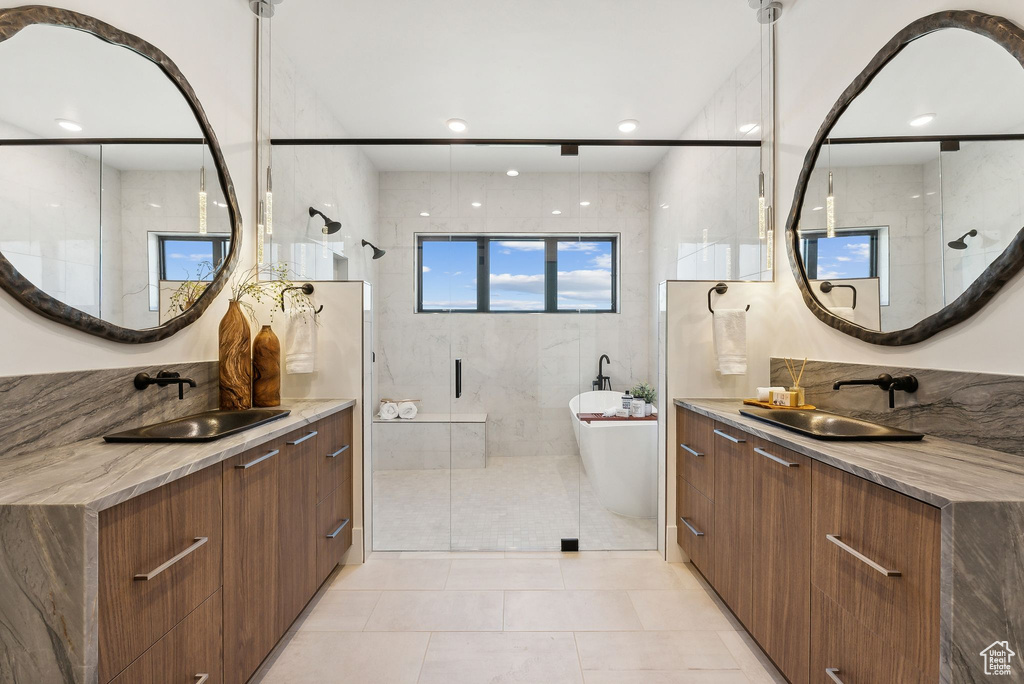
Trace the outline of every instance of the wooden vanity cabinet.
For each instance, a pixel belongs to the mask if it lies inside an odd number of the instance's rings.
[[[225,681],[229,684],[241,684],[249,679],[280,637],[279,594],[282,588],[281,556],[279,551],[280,533],[280,497],[278,487],[282,441],[278,440],[243,453],[222,463],[225,513],[224,536],[224,631],[227,637],[224,641],[224,665]]]
[[[278,609],[276,631],[278,638],[284,634],[315,592],[320,583],[317,579],[316,564],[317,542],[315,536],[318,451],[318,436],[328,418],[286,435],[282,440],[278,466],[278,498],[279,524],[277,549],[279,573]]]
[[[715,543],[711,550],[714,556],[714,583],[716,590],[738,619],[746,626],[751,625],[751,542],[753,518],[751,443],[746,433],[722,424],[714,424]]]
[[[715,495],[714,486],[714,466],[715,450],[714,421],[698,414],[677,407],[677,476],[684,479],[707,498],[712,501]]]
[[[99,682],[108,682],[218,590],[222,582],[221,536],[222,532],[221,479],[218,467],[200,471],[103,511],[99,514],[98,559]]]
[[[793,684],[805,684],[809,681],[810,603],[811,492],[812,464],[811,459],[769,442],[751,437],[753,515],[751,592],[752,596],[750,632]]]
[[[713,542],[715,534],[714,504],[696,489],[682,478],[677,478],[677,541],[692,562],[710,582],[714,576],[714,565]]]

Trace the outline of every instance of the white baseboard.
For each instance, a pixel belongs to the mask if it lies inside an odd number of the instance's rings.
[[[666,537],[667,541],[666,558],[667,562],[687,562],[690,560],[675,541],[677,537],[677,529],[675,525],[666,527]]]
[[[349,549],[346,551],[341,560],[341,565],[363,564],[363,528],[357,527],[352,530],[352,543]]]

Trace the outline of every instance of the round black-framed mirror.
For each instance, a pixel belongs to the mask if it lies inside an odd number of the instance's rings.
[[[188,299],[179,293],[169,318],[164,320],[167,301],[152,293],[155,287],[148,285],[153,303],[147,310],[159,313],[159,319],[140,328],[128,327],[62,301],[28,277],[0,249],[0,286],[26,307],[47,318],[95,336],[122,343],[148,343],[166,339],[197,320],[223,288],[239,258],[242,238],[241,218],[233,184],[219,142],[203,108],[187,79],[167,55],[148,42],[88,15],[55,7],[34,5],[0,10],[0,46],[30,27],[55,27],[84,33],[114,48],[122,48],[148,61],[168,80],[169,88],[184,100],[180,110],[190,112],[200,136],[194,139],[123,135],[89,138],[83,136],[50,139],[38,134],[0,140],[0,151],[67,142],[78,146],[126,150],[131,144],[133,153],[120,155],[129,165],[140,156],[138,150],[146,148],[171,157],[172,147],[201,149],[203,162],[190,166],[196,186],[189,185],[191,196],[201,195],[201,208],[190,208],[191,212],[202,216],[201,233],[206,234],[208,189],[222,228],[217,240],[209,240],[216,252],[216,259],[202,275],[195,275]],[[208,159],[216,170],[216,186],[206,187],[205,168]],[[163,262],[163,251],[157,258],[151,246],[154,262]],[[121,83],[120,88],[130,91],[132,84]],[[97,187],[97,195],[105,191],[101,182]],[[61,288],[73,289],[69,282]],[[176,238],[178,233],[164,233]],[[94,262],[102,258],[89,256]],[[61,206],[54,201],[49,207]],[[155,201],[149,207],[160,207]],[[103,242],[92,237],[91,242]]]
[[[837,269],[819,269],[808,256],[809,248],[818,249],[813,232],[825,233],[824,224],[832,223],[828,237],[837,237],[835,210],[828,204],[839,201],[839,191],[835,191],[834,200],[831,179],[834,163],[828,153],[851,147],[836,142],[884,145],[933,143],[936,155],[964,146],[994,140],[1018,140],[1022,134],[992,136],[957,130],[955,134],[907,136],[906,140],[885,134],[842,140],[834,131],[854,103],[878,78],[914,42],[947,29],[959,29],[992,42],[1003,56],[1024,70],[1024,30],[1005,18],[970,10],[942,11],[916,20],[895,35],[875,56],[838,99],[814,137],[799,176],[787,224],[786,237],[790,263],[805,303],[818,319],[839,331],[873,344],[892,346],[915,344],[961,322],[980,310],[1024,265],[1024,229],[1017,223],[1010,234],[994,249],[973,276],[946,296],[947,275],[939,275],[946,299],[915,320],[912,325],[869,325],[857,322],[872,293],[861,292],[861,307],[855,319],[850,310],[848,289],[862,277],[866,283],[876,273],[857,274],[847,281]],[[865,245],[848,245],[874,253],[876,236],[869,235],[880,221],[873,221],[863,215],[846,225],[848,241],[863,240]],[[948,240],[940,228],[934,243],[940,257],[968,254],[959,233]],[[821,198],[808,199],[810,186],[828,184]],[[940,188],[928,192],[911,190],[907,197],[924,200],[923,195],[944,191]],[[827,177],[817,167],[825,154]],[[875,295],[875,306],[888,304]],[[910,126],[921,126],[920,121],[912,120]],[[974,247],[982,242],[967,240]],[[813,210],[814,216],[801,223]],[[972,235],[971,229],[959,232]],[[822,226],[811,225],[818,219]],[[894,245],[894,253],[903,245]],[[823,220],[831,212],[830,221]],[[897,274],[899,265],[892,267]]]

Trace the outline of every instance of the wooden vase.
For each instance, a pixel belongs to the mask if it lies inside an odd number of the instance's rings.
[[[252,408],[252,371],[250,327],[245,315],[237,301],[230,300],[228,309],[219,326],[219,358],[220,410],[235,410]]]
[[[279,339],[269,325],[264,325],[255,338],[253,345],[252,374],[253,380],[253,407],[275,407],[281,405],[281,348]]]

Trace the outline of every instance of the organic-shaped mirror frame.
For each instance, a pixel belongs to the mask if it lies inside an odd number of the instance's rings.
[[[241,219],[233,184],[217,138],[193,89],[176,65],[159,49],[145,41],[92,17],[69,10],[38,5],[0,10],[0,42],[6,41],[28,26],[37,25],[59,26],[82,31],[113,45],[126,48],[156,64],[171,81],[186,100],[198,123],[215,165],[230,217],[232,238],[229,253],[214,278],[193,305],[180,315],[159,326],[141,330],[120,327],[67,305],[45,293],[28,280],[0,253],[0,286],[26,307],[47,318],[90,334],[122,343],[150,343],[170,337],[199,318],[223,288],[239,257],[242,232]]]
[[[1024,67],[1024,30],[1005,18],[970,10],[953,10],[940,12],[918,19],[896,34],[875,56],[860,74],[842,94],[819,129],[805,158],[796,188],[786,230],[787,248],[791,265],[805,303],[815,316],[828,325],[847,334],[873,344],[892,346],[915,344],[967,319],[983,307],[1005,283],[1024,267],[1024,228],[1020,230],[1007,247],[959,297],[939,311],[923,319],[913,326],[899,331],[883,332],[868,329],[833,314],[819,302],[811,291],[804,267],[799,255],[800,241],[797,230],[810,177],[822,148],[835,124],[857,96],[867,88],[877,74],[911,42],[928,34],[943,29],[962,29],[987,37],[1001,46]]]

